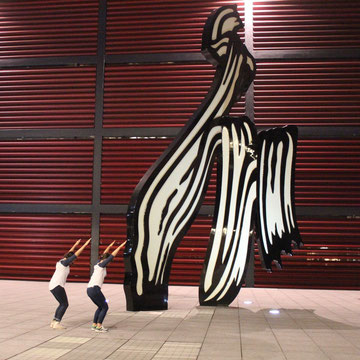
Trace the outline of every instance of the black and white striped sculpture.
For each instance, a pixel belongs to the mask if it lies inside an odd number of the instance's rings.
[[[292,245],[298,247],[302,245],[301,239],[297,225],[294,204],[294,186],[295,166],[297,135],[297,129],[294,125],[285,127],[272,129],[260,132],[258,136],[258,204],[258,215],[257,234],[260,241],[258,241],[263,266],[270,272],[272,260],[280,268],[282,267],[281,260],[281,255],[284,254],[292,255]]]
[[[216,157],[219,163],[218,174],[218,189],[214,223],[200,287],[200,303],[204,305],[219,304],[228,304],[237,294],[242,284],[247,262],[250,230],[253,210],[256,199],[257,162],[256,157],[256,132],[253,124],[247,117],[233,118],[227,116],[232,106],[241,95],[245,93],[255,76],[255,61],[241,41],[237,32],[243,25],[234,6],[223,6],[211,14],[204,27],[202,43],[202,51],[209,62],[216,66],[216,71],[210,91],[198,109],[172,143],[146,173],[137,186],[130,201],[127,215],[128,239],[124,254],[125,268],[125,277],[124,286],[128,310],[143,310],[166,309],[168,297],[168,283],[172,261],[178,245],[197,215],[205,195],[212,167]]]

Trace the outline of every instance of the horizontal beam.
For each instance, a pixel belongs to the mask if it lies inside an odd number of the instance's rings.
[[[61,66],[68,66],[91,65],[96,65],[97,60],[97,56],[66,56],[62,57],[59,56],[55,57],[43,57],[29,58],[7,59],[0,59],[0,68],[19,67],[26,67],[30,66],[35,67]]]
[[[293,59],[306,59],[310,60],[315,59],[356,59],[360,58],[360,48],[349,48],[340,50],[328,49],[310,49],[288,50],[254,50],[252,53],[256,60],[264,60]],[[199,52],[169,53],[130,54],[108,55],[105,56],[105,64],[127,64],[131,65],[153,63],[195,62],[206,62],[206,61],[199,48]],[[30,58],[0,59],[0,68],[19,67],[26,67],[31,66],[35,67],[62,66],[97,65],[97,56],[59,56],[55,57],[42,57]]]
[[[48,213],[90,213],[94,210],[92,205],[53,204],[1,204],[0,209],[0,213]],[[320,217],[337,217],[360,218],[360,207],[342,207],[332,206],[326,207],[316,206],[312,207],[306,206],[296,206],[296,212],[297,216],[307,217],[305,216]],[[129,206],[125,204],[120,205],[100,205],[98,209],[101,214],[114,214],[125,215]],[[200,208],[199,214],[205,216],[207,215],[212,216],[214,212],[214,206],[209,206],[205,205]]]
[[[67,138],[93,138],[95,135],[109,138],[112,137],[123,137],[125,138],[138,137],[142,138],[147,137],[175,137],[180,131],[182,127],[172,127],[150,128],[127,128],[73,129],[38,129],[0,130],[0,140],[13,139],[22,139]],[[343,127],[339,126],[298,126],[299,134],[299,139],[309,139],[346,138],[351,138],[360,137],[360,127],[352,126]],[[269,129],[270,127],[257,126],[258,131]]]

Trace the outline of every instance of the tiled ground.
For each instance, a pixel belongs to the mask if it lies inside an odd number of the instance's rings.
[[[242,289],[237,298],[230,307],[198,307],[197,287],[169,287],[169,311],[127,312],[122,285],[104,284],[103,291],[109,301],[110,310],[103,324],[111,330],[107,333],[95,333],[89,329],[95,307],[86,295],[86,284],[67,283],[66,288],[70,304],[63,320],[66,330],[55,330],[48,327],[57,303],[50,293],[46,282],[0,281],[0,312],[1,316],[0,339],[0,359],[24,360],[61,359],[71,360],[108,359],[145,360],[149,359],[162,360],[172,359],[225,360],[239,359],[250,360],[264,359],[269,360],[360,360],[360,292],[354,291],[287,290],[279,289]],[[271,314],[269,310],[278,310],[279,314]]]

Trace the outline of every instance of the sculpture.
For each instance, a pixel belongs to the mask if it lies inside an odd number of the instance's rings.
[[[247,117],[233,118],[228,116],[230,109],[239,97],[245,93],[255,76],[255,61],[236,33],[243,25],[236,9],[236,5],[222,7],[212,13],[205,24],[202,41],[202,51],[206,58],[217,68],[212,85],[205,99],[172,143],[146,173],[135,189],[130,202],[127,215],[128,231],[128,240],[124,254],[125,264],[125,277],[124,286],[128,310],[145,310],[166,309],[168,297],[168,282],[172,260],[178,245],[197,215],[203,200],[209,180],[211,169],[216,157],[218,161],[218,189],[213,228],[200,286],[200,301],[201,305],[228,304],[237,294],[241,287],[248,257],[249,237],[254,218],[253,211],[256,204],[257,182],[257,137],[254,124]],[[265,249],[279,249],[283,246],[273,246],[268,238]],[[267,265],[276,252],[266,252]]]

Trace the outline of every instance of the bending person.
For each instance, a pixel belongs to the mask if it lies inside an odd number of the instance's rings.
[[[104,252],[99,261],[94,267],[93,273],[87,287],[87,293],[90,298],[98,308],[95,313],[92,326],[92,330],[94,330],[97,332],[107,332],[108,330],[102,326],[105,317],[108,310],[108,305],[104,296],[101,290],[103,283],[107,273],[106,267],[114,258],[125,244],[126,241],[119,246],[110,254],[108,252],[114,243],[110,244]]]
[[[86,241],[82,247],[81,247],[74,253],[75,248],[80,244],[80,240],[76,241],[69,251],[65,254],[63,258],[56,263],[56,269],[50,281],[49,285],[49,289],[55,298],[59,303],[59,305],[56,310],[53,320],[51,322],[50,327],[56,329],[66,329],[60,323],[69,304],[65,290],[65,284],[68,276],[70,272],[70,266],[74,261],[81,253],[89,243],[91,238]]]

